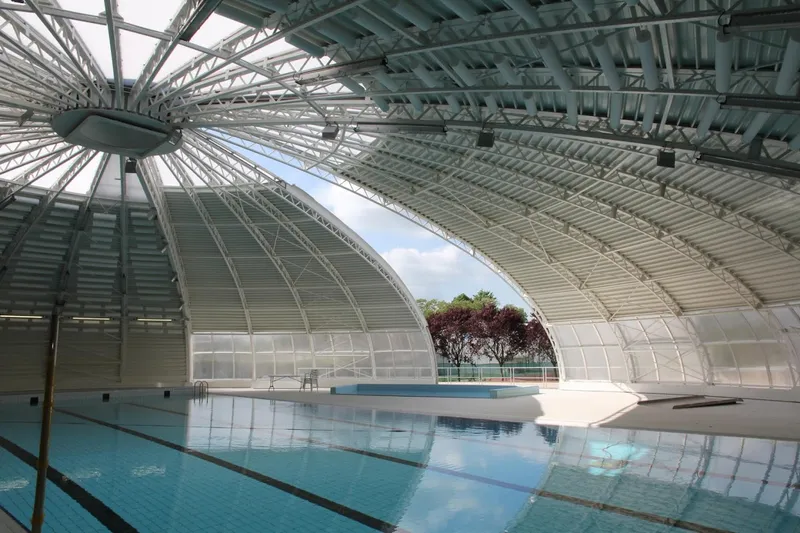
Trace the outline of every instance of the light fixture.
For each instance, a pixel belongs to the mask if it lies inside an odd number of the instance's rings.
[[[675,164],[676,156],[674,151],[665,151],[661,150],[657,155],[657,159],[656,164],[660,167],[671,168],[675,168]]]
[[[409,133],[432,134],[446,134],[446,128],[444,124],[417,123],[411,122],[406,123],[396,122],[357,122],[354,130],[358,133],[366,132],[385,133]]]
[[[720,97],[718,101],[720,106],[724,109],[734,109],[741,108],[776,113],[787,114],[800,114],[800,99],[782,96],[751,96],[743,95],[729,94]]]
[[[705,153],[699,153],[696,159],[696,163],[708,166],[714,166],[714,165],[762,173],[769,175],[780,176],[800,181],[800,168],[796,165],[779,165],[774,162],[755,161],[739,159],[720,155]]]
[[[165,323],[173,321],[171,320],[173,319],[165,318],[138,318],[136,319],[139,323],[140,322]]]
[[[41,315],[28,315],[6,314],[0,314],[0,318],[11,319],[26,319],[37,320],[45,318]]]
[[[378,68],[386,66],[386,58],[382,56],[360,60],[340,63],[327,67],[309,70],[295,76],[294,81],[299,85],[304,85],[318,83],[328,80],[366,73],[374,70]]]
[[[477,138],[476,146],[482,148],[492,148],[494,145],[494,132],[490,130],[480,131]]]
[[[80,316],[74,316],[73,315],[72,320],[81,321],[86,321],[103,322],[110,321],[111,319],[107,317],[102,317]]]
[[[178,277],[177,274],[175,275],[171,278],[171,282],[174,283],[176,283],[178,281]]]
[[[728,33],[790,29],[796,28],[800,23],[800,8],[793,6],[784,6],[782,7],[741,11],[732,14],[728,13],[721,15],[718,21],[724,33]]]
[[[160,252],[161,254],[165,254],[168,250],[168,244],[166,244],[161,248]]]
[[[150,208],[152,209],[148,210],[147,219],[151,221],[156,219],[157,217],[157,212],[154,208]]]
[[[339,126],[335,124],[331,125],[327,125],[323,128],[322,133],[322,140],[335,140],[338,134],[339,130]]]

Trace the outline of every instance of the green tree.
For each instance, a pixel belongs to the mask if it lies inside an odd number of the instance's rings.
[[[421,310],[426,319],[436,313],[442,312],[449,308],[450,304],[444,301],[436,299],[423,299],[421,298],[416,300],[417,305]]]

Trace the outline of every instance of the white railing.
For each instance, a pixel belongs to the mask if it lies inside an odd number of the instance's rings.
[[[465,365],[460,368],[445,366],[438,367],[438,382],[487,382],[532,383],[557,386],[559,379],[558,368],[552,366],[530,367],[508,366],[501,367],[497,366],[475,366]]]

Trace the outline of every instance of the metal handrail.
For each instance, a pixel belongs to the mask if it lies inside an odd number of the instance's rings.
[[[500,366],[479,366],[463,365],[459,374],[457,367],[451,366],[438,366],[438,380],[442,382],[463,381],[506,381],[514,383],[520,382],[546,384],[551,383],[556,384],[559,380],[558,368],[553,366],[504,366],[501,371]]]
[[[193,398],[202,398],[208,396],[209,386],[208,381],[200,380],[193,383]]]

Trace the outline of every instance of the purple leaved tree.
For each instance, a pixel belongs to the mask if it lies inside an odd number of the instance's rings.
[[[526,334],[527,340],[526,353],[529,360],[534,362],[547,363],[554,367],[558,367],[555,352],[545,328],[537,318],[533,316],[526,326]]]
[[[500,308],[493,304],[488,304],[474,314],[470,327],[470,341],[473,353],[478,353],[494,359],[500,367],[502,377],[504,374],[503,366],[527,350],[526,319],[524,312],[520,309],[512,306],[507,306]]]
[[[427,316],[428,326],[436,352],[455,366],[460,380],[460,368],[462,364],[471,362],[473,358],[470,341],[470,328],[475,311],[464,307],[452,307],[443,311],[431,313]]]

